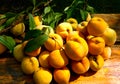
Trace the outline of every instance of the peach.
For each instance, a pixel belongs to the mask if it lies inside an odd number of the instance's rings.
[[[32,74],[38,69],[39,65],[38,59],[35,57],[30,57],[26,56],[26,58],[25,56],[21,62],[21,66],[22,70],[25,74]]]
[[[53,33],[51,33],[50,35],[49,33],[49,38],[47,40],[44,44],[45,48],[50,51],[51,51],[62,48],[63,46],[63,40],[61,36],[57,34]]]
[[[23,48],[22,44],[19,44],[15,46],[13,51],[13,55],[17,61],[21,62],[22,60],[25,56],[23,49],[24,51],[24,46]]]
[[[83,57],[87,56],[88,52],[88,46],[86,41],[81,37],[76,35],[77,36],[72,36],[72,37],[68,39],[64,47],[65,47],[65,50],[66,54],[70,59],[78,61],[82,59]]]
[[[101,37],[92,37],[91,35],[91,38],[87,40],[89,49],[89,53],[93,55],[97,55],[102,53],[105,47],[105,42],[103,38]]]
[[[104,64],[104,60],[102,56],[100,55],[96,55],[98,56],[90,56],[89,59],[90,63],[90,67],[93,71],[97,71],[101,69],[102,68]]]
[[[26,55],[33,57],[32,56],[34,57],[39,55],[41,51],[41,47],[38,48],[30,52],[25,52],[24,50],[25,55]],[[25,47],[29,41],[25,41],[22,43],[23,47]]]
[[[41,47],[37,48],[37,49],[30,52],[25,52],[26,55],[31,56],[38,56],[39,55],[41,51]]]
[[[62,50],[55,50],[51,52],[48,58],[49,63],[52,67],[57,68],[61,68],[67,65],[68,63],[68,59],[64,51],[63,52],[63,48]]]
[[[71,31],[73,32],[69,33],[66,39],[66,41],[71,40],[75,38],[77,36],[84,38],[85,38],[83,34],[81,32],[77,31]]]
[[[117,38],[117,34],[115,30],[111,28],[107,28],[104,33],[103,33],[101,37],[105,40],[105,44],[108,46],[110,46],[114,45],[115,41],[116,43]]]
[[[108,26],[107,22],[103,19],[99,17],[95,17],[91,18],[91,19],[88,24],[87,26],[87,30],[89,34],[95,36],[99,36],[103,34]]]
[[[73,31],[71,24],[67,22],[63,22],[61,23],[57,26],[55,30],[57,34],[59,34],[64,40],[68,35],[69,33]]]
[[[106,46],[101,54],[100,54],[104,59],[105,60],[109,59],[111,56],[112,50],[111,52],[111,47],[107,46]]]
[[[73,71],[74,72],[78,74],[82,74],[88,71],[90,66],[90,63],[88,58],[86,57],[85,57],[80,61],[76,61],[72,60],[71,63],[71,67]]]
[[[87,23],[88,22],[91,20],[91,16],[89,12],[86,19]]]
[[[62,67],[64,68],[56,69],[55,69],[53,73],[54,79],[58,84],[69,84],[70,76],[70,70],[66,67]]]
[[[42,25],[42,21],[41,21],[39,16],[34,16],[34,21],[36,26]]]
[[[66,20],[68,21],[67,22],[71,24],[73,29],[76,30],[76,29],[78,25],[78,23],[76,19],[74,18],[70,18]]]
[[[12,29],[11,27],[11,31],[10,29],[11,33],[15,35],[15,36],[22,35],[25,31],[25,27],[24,23],[20,23],[16,24]]]
[[[52,74],[50,70],[42,67],[39,68],[39,69],[34,72],[33,77],[33,78],[35,82],[35,84],[50,84],[52,80]]]
[[[82,60],[82,58],[86,56],[86,54],[85,47],[83,45],[78,42],[74,41],[67,41],[67,43],[65,45],[65,51],[67,56],[72,60],[76,60],[77,61]]]
[[[82,22],[78,24],[78,26],[76,30],[80,32],[84,35],[87,36],[88,35],[87,28],[88,22],[86,21],[82,21]]]
[[[6,45],[5,47],[1,42],[0,45],[0,54],[3,54],[7,49]]]
[[[38,58],[40,65],[45,68],[50,68],[50,66],[48,62],[48,58],[50,54],[50,52],[45,50],[46,51],[41,52]]]

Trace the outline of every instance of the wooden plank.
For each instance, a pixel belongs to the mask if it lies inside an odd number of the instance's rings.
[[[120,46],[116,46],[112,47],[112,55],[110,59],[105,61],[104,67],[100,70],[98,72],[94,72],[90,70],[85,74],[83,75],[77,75],[73,73],[71,75],[70,84],[97,84],[95,83],[100,84],[119,84],[120,82]],[[32,76],[33,75],[25,75],[22,71],[20,65],[20,63],[15,60],[12,56],[12,55],[10,56],[4,56],[6,57],[2,56],[0,59],[0,84],[34,84],[34,82]],[[53,81],[51,84],[55,84]]]

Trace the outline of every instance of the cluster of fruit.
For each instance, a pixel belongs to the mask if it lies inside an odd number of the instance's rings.
[[[110,58],[111,54],[111,46],[114,45],[114,44],[116,40],[116,32],[111,28],[109,28],[109,26],[102,18],[98,17],[92,17],[92,19],[89,15],[85,22],[84,21],[78,24],[77,20],[73,18],[68,19],[66,22],[63,22],[56,26],[55,30],[50,33],[49,34],[49,38],[44,42],[44,46],[42,46],[35,50],[31,52],[26,52],[25,53],[24,48],[28,42],[29,41],[23,41],[25,42],[19,44],[15,46],[13,53],[16,60],[20,61],[22,70],[25,74],[33,74],[33,78],[36,84],[50,84],[53,78],[58,84],[68,84],[70,80],[71,72],[70,73],[71,69],[74,73],[79,74],[83,74],[87,72],[90,69],[94,71],[97,71],[102,68],[106,59]],[[39,25],[40,24],[42,25],[40,21],[35,18],[35,23]]]

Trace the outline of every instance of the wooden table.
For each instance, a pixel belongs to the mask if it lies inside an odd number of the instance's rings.
[[[91,71],[89,70],[86,74],[82,75],[71,74],[70,84],[120,84],[120,45],[115,45],[111,47],[112,49],[112,55],[110,59],[106,60],[104,65],[103,68],[96,72]],[[34,84],[34,82],[32,76],[33,75],[25,75],[22,71],[20,65],[20,63],[16,61],[12,54],[7,53],[1,56],[0,57],[0,84]],[[103,18],[109,23],[110,27],[114,28],[117,32],[118,36],[117,41],[118,44],[120,41],[120,14],[115,15],[111,14],[97,14],[93,16],[99,16]],[[53,81],[51,84],[55,84]],[[115,18],[112,18],[113,17]]]

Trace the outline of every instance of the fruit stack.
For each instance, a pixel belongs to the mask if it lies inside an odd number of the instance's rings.
[[[67,20],[58,24],[55,29],[51,31],[48,35],[48,39],[44,42],[43,46],[41,46],[35,50],[30,52],[25,52],[24,49],[26,45],[30,40],[26,41],[23,42],[15,46],[13,53],[15,58],[20,62],[21,62],[21,67],[23,72],[28,75],[29,74],[33,74],[33,78],[36,84],[49,84],[53,79],[56,83],[61,84],[68,84],[70,80],[71,75],[71,71],[75,73],[76,74],[83,74],[87,72],[90,69],[94,71],[98,71],[99,70],[103,67],[104,63],[104,61],[110,58],[111,54],[111,46],[114,45],[115,42],[117,37],[116,32],[111,28],[109,26],[105,20],[99,17],[93,17],[91,18],[89,14],[86,20],[79,23],[78,23],[76,19],[72,18],[70,18]],[[35,23],[40,26],[41,25],[40,21],[35,19]],[[40,30],[43,29],[42,26],[40,28]],[[40,27],[36,28],[39,29],[39,28]]]

